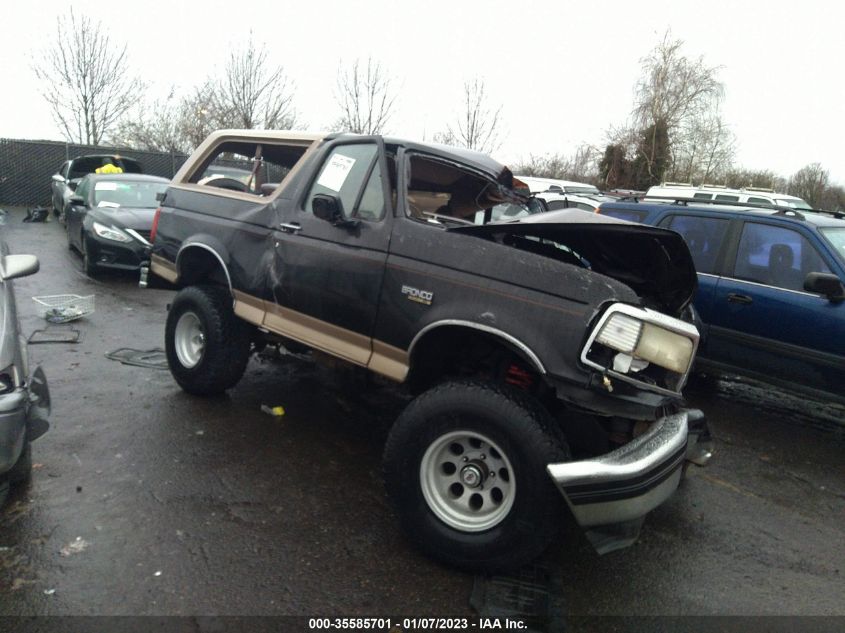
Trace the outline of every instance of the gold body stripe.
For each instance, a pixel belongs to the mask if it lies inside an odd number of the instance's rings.
[[[371,370],[395,381],[402,382],[406,379],[409,369],[408,355],[406,351],[383,342],[371,339],[366,336],[328,323],[296,311],[276,305],[240,291],[234,290],[234,310],[236,315],[243,319],[277,334],[287,337]]]
[[[175,264],[171,263],[166,259],[158,255],[152,255],[151,258],[150,271],[171,283],[176,283],[178,275]]]

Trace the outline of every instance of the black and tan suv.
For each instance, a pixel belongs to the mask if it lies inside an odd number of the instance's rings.
[[[265,344],[308,346],[407,386],[415,397],[393,425],[384,452],[385,485],[410,538],[435,558],[470,569],[510,568],[538,556],[554,538],[567,506],[600,553],[634,543],[645,514],[668,498],[679,484],[685,457],[703,465],[710,457],[709,438],[702,413],[683,409],[681,394],[698,342],[698,331],[684,317],[697,284],[688,248],[676,233],[576,211],[564,222],[544,223],[542,213],[515,223],[489,223],[506,206],[530,203],[508,169],[480,153],[380,137],[261,131],[220,131],[209,137],[183,166],[162,198],[152,234],[150,272],[179,288],[166,320],[166,350],[171,372],[181,388],[198,396],[222,392],[240,381],[252,351]]]

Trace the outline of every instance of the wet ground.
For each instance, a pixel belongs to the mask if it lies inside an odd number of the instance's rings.
[[[390,615],[473,615],[469,603],[474,577],[439,566],[417,553],[404,540],[383,494],[379,457],[388,427],[404,402],[393,390],[366,384],[360,376],[293,360],[253,359],[242,382],[225,397],[201,400],[182,393],[166,371],[123,365],[104,356],[119,347],[150,349],[163,346],[163,324],[170,291],[137,289],[135,276],[105,275],[94,281],[80,272],[80,257],[68,251],[61,224],[25,224],[13,213],[5,231],[13,252],[33,252],[41,258],[41,273],[16,283],[23,333],[46,327],[31,296],[61,294],[95,295],[95,313],[72,324],[83,337],[79,343],[31,345],[31,362],[45,367],[53,398],[52,429],[35,443],[32,485],[13,496],[0,517],[0,615]],[[713,463],[706,469],[693,468],[675,497],[648,517],[638,545],[600,558],[577,531],[567,528],[544,562],[560,572],[562,601],[569,615],[803,614],[845,615],[845,409],[831,405],[774,395],[767,389],[733,381],[690,392],[691,402],[707,412],[718,447]],[[262,405],[285,407],[279,419],[261,411]]]

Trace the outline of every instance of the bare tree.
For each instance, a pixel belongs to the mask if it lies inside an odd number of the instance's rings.
[[[815,208],[821,207],[825,192],[828,186],[829,176],[828,171],[823,168],[820,163],[812,163],[798,170],[789,180],[788,193],[799,197],[803,199]]]
[[[58,17],[56,35],[52,43],[33,64],[33,70],[44,87],[42,94],[50,106],[54,119],[68,141],[98,145],[113,126],[135,103],[143,87],[142,82],[127,71],[128,61],[126,45],[120,46],[114,44],[98,22],[93,22],[86,16],[78,16],[71,10],[68,17]]]
[[[197,87],[187,96],[181,99],[178,108],[178,124],[181,136],[186,148],[194,149],[213,131],[220,128],[235,127],[231,120],[226,120],[227,110],[221,117],[218,111],[218,101],[216,97],[214,80],[208,80],[203,84]]]
[[[744,168],[731,168],[725,173],[722,183],[731,188],[756,187],[769,188],[775,191],[785,191],[788,182],[782,177],[769,170],[755,170]]]
[[[827,186],[818,208],[824,209],[830,211],[834,211],[845,212],[845,187],[837,185]]]
[[[513,166],[512,170],[515,174],[592,183],[599,181],[599,172],[598,168],[600,153],[598,149],[588,144],[582,144],[570,155],[560,153],[538,156],[529,154],[529,159]]]
[[[338,69],[336,100],[341,109],[341,115],[335,126],[336,130],[364,134],[379,134],[383,133],[391,115],[397,94],[392,90],[392,80],[385,72],[380,63],[367,58],[366,69],[362,67],[361,60],[356,59],[348,70]]]
[[[660,154],[667,151],[670,155],[676,143],[679,129],[685,122],[705,118],[711,113],[718,110],[719,102],[723,94],[723,86],[717,79],[718,68],[706,66],[702,57],[692,61],[682,54],[683,41],[671,39],[668,30],[661,41],[649,55],[641,60],[643,74],[636,86],[633,114],[634,126],[646,134],[641,134],[638,151],[651,181],[657,182],[664,176],[658,167],[670,165],[670,156]],[[661,136],[668,138],[668,144],[661,141]]]
[[[711,111],[690,117],[680,125],[672,147],[672,162],[667,179],[679,181],[705,183],[724,179],[733,162],[735,151],[735,137],[719,114]]]
[[[455,127],[447,126],[447,131],[435,135],[435,141],[451,145],[458,145],[485,153],[490,153],[496,150],[500,145],[499,126],[502,107],[500,106],[494,110],[487,105],[484,80],[475,79],[471,82],[467,81],[464,85],[465,108]]]
[[[256,45],[251,32],[248,39],[242,47],[235,48],[231,53],[222,75],[211,81],[197,92],[208,100],[204,108],[207,118],[215,122],[218,127],[257,129],[291,129],[297,125],[297,114],[293,105],[294,87],[281,66],[272,66],[268,60],[266,44]]]
[[[125,145],[139,149],[184,153],[191,151],[196,146],[186,138],[184,126],[183,105],[175,96],[175,90],[172,88],[167,98],[149,103],[141,103],[136,109],[132,116],[126,116],[115,126],[115,130],[110,136],[112,142],[119,145]]]

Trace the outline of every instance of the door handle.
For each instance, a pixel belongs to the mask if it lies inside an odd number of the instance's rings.
[[[293,234],[301,230],[301,224],[294,222],[289,223],[280,223],[280,227],[284,232]]]
[[[753,303],[753,299],[749,296],[735,293],[729,293],[727,296],[727,300],[732,303],[749,304]]]

